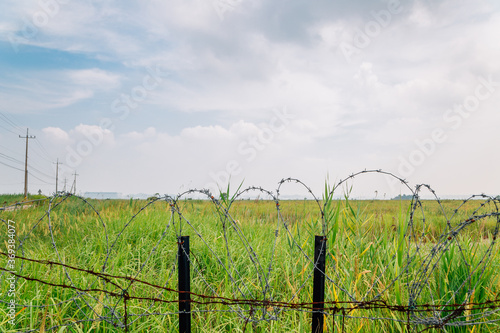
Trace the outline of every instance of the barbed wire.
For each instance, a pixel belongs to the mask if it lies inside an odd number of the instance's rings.
[[[364,320],[397,324],[411,332],[478,325],[494,325],[500,321],[500,303],[499,290],[485,286],[493,277],[498,265],[494,260],[500,223],[499,198],[482,194],[469,197],[450,213],[431,187],[423,183],[412,188],[405,180],[383,170],[366,170],[350,175],[331,186],[327,184],[321,199],[304,182],[293,178],[283,178],[274,192],[257,186],[240,189],[229,198],[229,191],[217,197],[207,189],[191,189],[175,196],[165,195],[152,197],[121,225],[116,216],[107,218],[96,202],[63,191],[48,198],[0,207],[0,219],[5,227],[23,210],[21,206],[42,206],[44,212],[32,221],[23,220],[23,234],[17,237],[15,257],[16,270],[0,267],[0,280],[5,281],[11,275],[23,293],[16,298],[19,321],[16,331],[33,332],[39,330],[23,326],[23,309],[33,309],[43,314],[44,331],[54,331],[66,326],[106,324],[127,332],[147,317],[155,316],[168,317],[181,314],[173,306],[179,304],[179,292],[173,279],[178,258],[177,245],[180,236],[190,234],[197,240],[187,254],[197,289],[190,292],[193,314],[234,314],[245,332],[247,326],[284,319],[289,312],[313,314],[313,304],[310,294],[313,272],[319,266],[312,257],[309,239],[314,233],[327,237],[326,256],[330,262],[324,272],[328,290],[322,313],[333,320],[332,325],[342,331],[353,322]],[[395,230],[393,239],[386,240],[382,236],[368,244],[356,243],[356,225],[362,218],[352,210],[341,211],[340,202],[332,202],[333,194],[350,181],[365,174],[375,174],[394,178],[412,194],[410,205]],[[269,217],[266,237],[261,239],[238,219],[238,201],[254,192],[275,204],[274,218]],[[300,186],[311,195],[317,207],[317,220],[311,216],[309,221],[294,221],[286,211],[291,202],[279,198],[283,188],[291,184]],[[89,253],[73,253],[58,237],[66,220],[75,225],[82,217],[95,219],[95,227],[81,235],[83,239],[97,237],[98,243],[89,243]],[[440,221],[426,221],[425,205],[420,196],[424,190],[433,196],[444,224],[440,235],[432,239],[430,229]],[[151,210],[156,210],[157,231],[148,249],[137,245],[141,237],[132,237],[135,228],[141,228]],[[72,319],[50,325],[44,323],[48,309],[72,308],[75,314]],[[489,236],[474,244],[465,232],[480,222],[490,221]],[[33,304],[33,290],[44,287],[59,296],[44,304]],[[191,201],[192,197],[202,197],[211,213],[203,215],[197,212]],[[360,267],[360,258],[366,253],[376,265],[370,270]],[[294,286],[284,275],[282,258],[288,259]],[[347,240],[337,238],[343,220]],[[213,218],[214,224],[199,220],[200,216]],[[0,296],[0,303],[9,304],[7,294]],[[133,258],[132,263],[122,259],[123,254]],[[49,242],[39,240],[43,231]],[[1,251],[0,255],[9,259],[9,253]],[[129,253],[122,254],[125,244]],[[389,253],[376,253],[384,248]],[[260,224],[254,229],[264,229]],[[45,257],[36,257],[41,252]]]

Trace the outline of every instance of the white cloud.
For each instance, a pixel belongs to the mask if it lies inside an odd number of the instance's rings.
[[[220,126],[197,126],[195,127],[182,129],[181,136],[189,139],[204,140],[217,140],[221,139],[225,140],[229,140],[233,137],[230,132]]]
[[[363,62],[360,67],[358,71],[354,76],[354,78],[358,81],[361,86],[377,86],[378,84],[378,79],[377,75],[375,75],[372,68],[373,66],[371,63],[367,62]]]
[[[74,141],[83,140],[87,140],[96,146],[103,144],[106,145],[113,146],[115,142],[114,135],[109,129],[104,129],[96,125],[92,125],[80,124],[70,131],[70,135]]]
[[[134,141],[141,141],[145,139],[157,137],[157,132],[155,128],[153,127],[148,127],[147,129],[142,132],[133,131],[125,134],[122,136],[125,138]]]
[[[430,8],[425,5],[423,1],[416,0],[413,4],[411,14],[409,17],[410,22],[415,23],[417,26],[422,27],[428,27],[432,25],[433,23],[433,19]]]
[[[42,130],[42,131],[46,136],[48,140],[54,143],[68,143],[69,141],[69,137],[68,133],[60,128],[54,127],[47,127]]]
[[[97,90],[107,90],[116,88],[120,86],[121,76],[101,70],[96,68],[70,71],[66,74],[69,80],[75,84],[79,86],[83,86],[91,88]]]

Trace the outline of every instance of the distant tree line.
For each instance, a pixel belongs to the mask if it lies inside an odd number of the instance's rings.
[[[412,200],[413,196],[411,195],[399,195],[395,197],[390,200]]]

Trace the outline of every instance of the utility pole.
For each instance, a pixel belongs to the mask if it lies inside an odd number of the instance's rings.
[[[30,139],[34,139],[37,137],[33,136],[29,136],[28,131],[30,130],[28,129],[27,128],[27,133],[25,137],[23,137],[19,135],[19,138],[25,138],[26,140],[26,146],[25,165],[25,173],[24,198],[27,199],[28,187],[28,144],[28,140]]]
[[[52,163],[55,164],[56,164],[56,196],[58,192],[58,168],[59,164],[63,164],[61,163],[59,163],[58,160],[58,158],[56,163]]]
[[[67,180],[67,178],[64,178],[64,185],[63,192],[66,192]]]
[[[73,175],[74,175],[74,182],[72,187],[73,189],[73,194],[76,194],[76,178],[79,174],[76,173],[76,170]]]

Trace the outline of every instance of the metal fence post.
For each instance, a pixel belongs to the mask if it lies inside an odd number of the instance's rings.
[[[312,333],[323,333],[324,317],[323,312],[324,308],[325,280],[326,252],[326,236],[315,236],[314,258],[314,262],[313,293]]]
[[[180,236],[178,239],[178,279],[179,301],[179,333],[191,333],[191,319],[190,286],[190,274],[189,251],[189,236]]]

